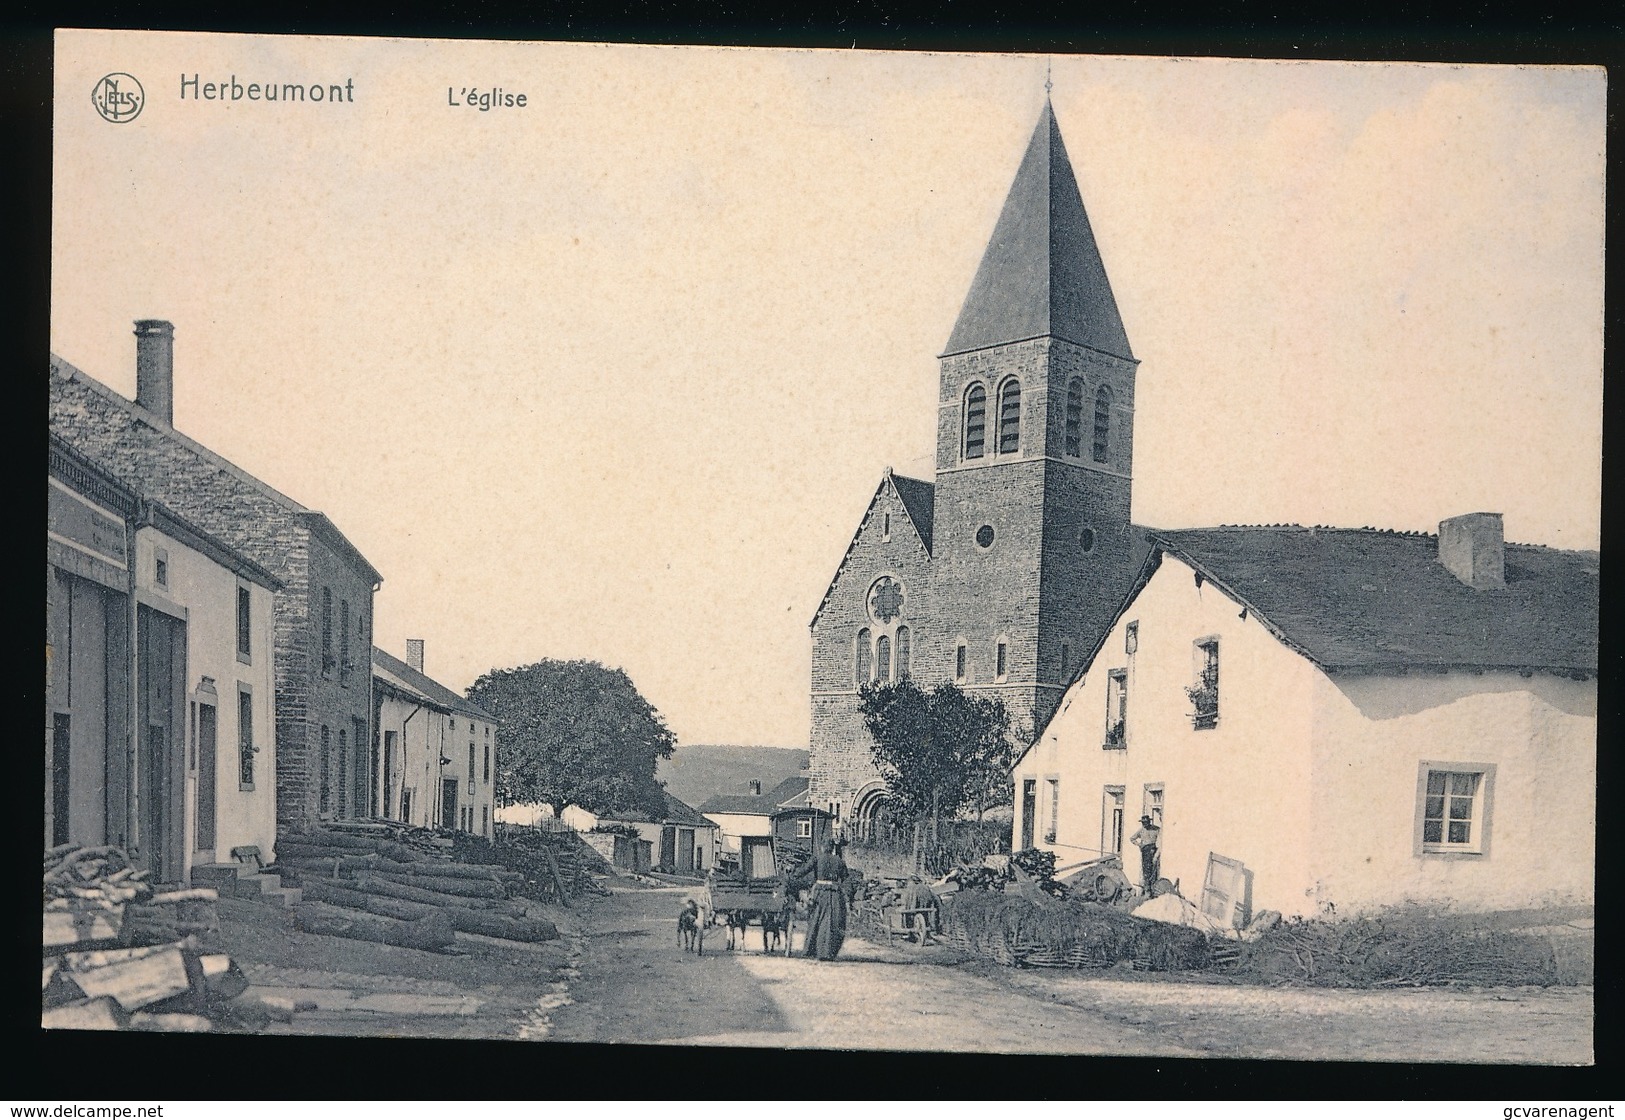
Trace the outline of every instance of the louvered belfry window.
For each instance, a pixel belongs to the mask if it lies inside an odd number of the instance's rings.
[[[1068,385],[1065,410],[1065,455],[1072,457],[1081,457],[1081,426],[1083,406],[1084,388],[1081,379],[1072,379]]]
[[[1021,390],[1019,382],[1013,379],[1004,384],[1000,391],[999,437],[998,450],[999,454],[1010,454],[1019,451],[1020,431]]]
[[[984,455],[986,431],[986,391],[980,383],[971,386],[966,396],[964,451],[964,458],[970,459],[980,458]]]
[[[1108,386],[1102,385],[1097,392],[1095,400],[1092,457],[1094,461],[1102,463],[1107,462],[1110,425],[1110,416],[1113,399],[1112,392]]]

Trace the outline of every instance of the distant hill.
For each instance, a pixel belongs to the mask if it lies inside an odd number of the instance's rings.
[[[716,795],[747,793],[749,781],[760,780],[764,790],[802,772],[808,763],[809,752],[804,749],[743,745],[679,745],[672,758],[658,763],[657,778],[665,782],[668,792],[691,806],[697,806]]]

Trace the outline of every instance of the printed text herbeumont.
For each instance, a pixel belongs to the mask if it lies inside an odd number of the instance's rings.
[[[181,75],[181,99],[221,101],[315,102],[354,103],[353,77],[346,79],[343,84],[262,82],[242,83],[234,73],[225,81],[202,81],[200,74]]]

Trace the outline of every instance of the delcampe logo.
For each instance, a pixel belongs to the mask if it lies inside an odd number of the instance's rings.
[[[126,73],[115,72],[107,75],[98,81],[92,92],[92,102],[98,113],[106,120],[113,123],[125,123],[136,118],[144,106],[144,89],[136,78]]]

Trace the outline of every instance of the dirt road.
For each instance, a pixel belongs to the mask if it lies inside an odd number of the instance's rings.
[[[761,953],[755,929],[745,951],[726,952],[720,936],[709,937],[703,958],[678,951],[674,916],[689,889],[624,891],[591,904],[577,945],[579,977],[569,982],[570,1003],[545,1014],[545,1037],[574,1041],[986,1052],[1560,1064],[1592,1063],[1592,988],[1369,992],[1307,991],[1051,970],[1018,971],[966,960],[951,951],[884,945],[850,937],[838,961],[826,963]]]

